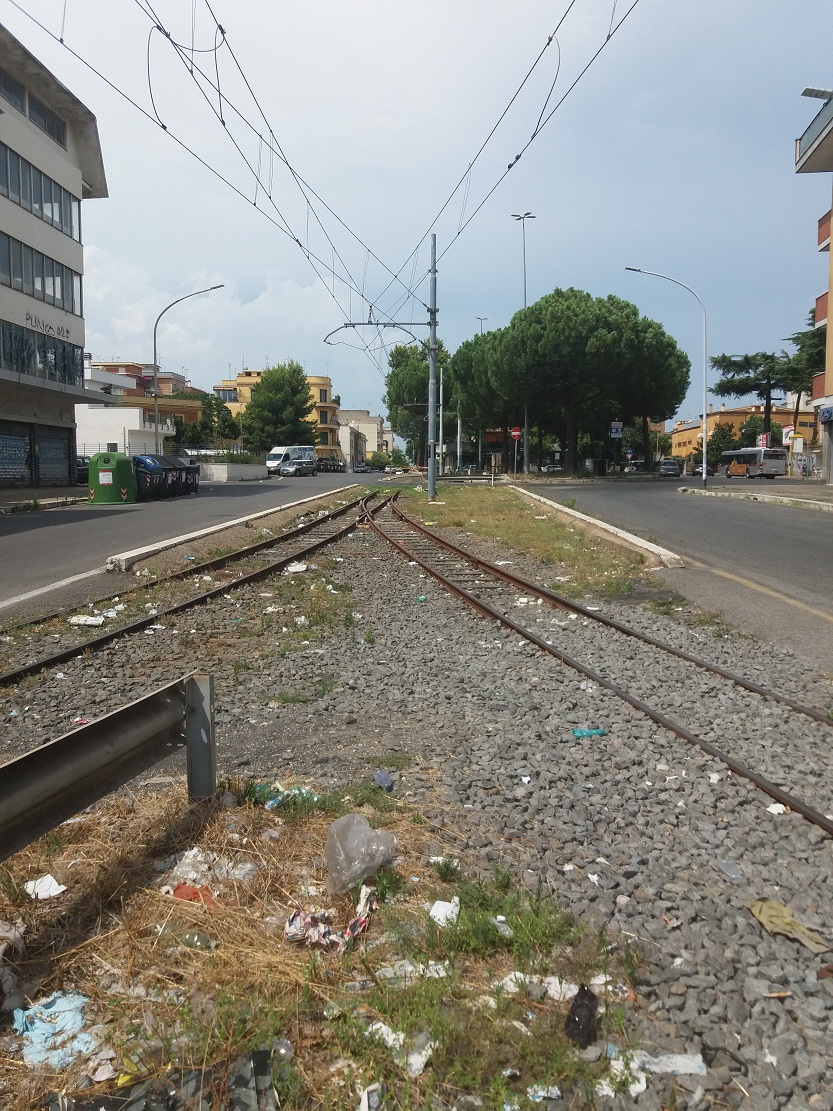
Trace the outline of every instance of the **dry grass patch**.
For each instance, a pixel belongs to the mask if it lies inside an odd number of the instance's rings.
[[[501,487],[442,487],[438,492],[438,502],[430,503],[425,492],[409,491],[402,507],[422,520],[442,526],[456,527],[485,538],[499,541],[508,548],[534,557],[545,564],[553,565],[553,573],[546,585],[567,597],[579,598],[589,595],[612,597],[632,592],[634,579],[647,577],[644,556],[607,542],[592,535],[578,524],[564,521],[542,504],[530,502],[511,490]]]
[[[607,1067],[582,1061],[562,1030],[566,1005],[494,986],[511,970],[585,980],[615,964],[603,937],[590,936],[542,894],[518,890],[505,872],[484,883],[459,871],[429,864],[439,836],[454,841],[453,814],[441,832],[415,810],[367,782],[268,811],[257,801],[257,784],[234,782],[238,806],[190,805],[182,787],[161,795],[110,798],[92,812],[65,824],[7,862],[0,870],[0,919],[25,925],[25,952],[11,964],[29,1001],[39,1000],[57,990],[78,991],[90,999],[85,1017],[101,1027],[127,1087],[144,1075],[163,1076],[170,1067],[215,1067],[221,1089],[239,1055],[288,1037],[296,1052],[290,1067],[274,1073],[283,1108],[355,1108],[360,1090],[375,1081],[386,1085],[389,1108],[424,1107],[436,1093],[449,1105],[462,1093],[479,1094],[487,1108],[500,1108],[508,1098],[524,1102],[531,1084],[558,1084],[571,1095],[573,1107],[588,1106],[595,1075]],[[372,880],[382,901],[364,932],[340,953],[284,943],[284,923],[293,910],[329,907],[334,931],[343,928],[354,914],[357,892],[329,897],[322,857],[328,824],[349,809],[395,832],[401,858]],[[79,1062],[56,1074],[32,1071],[21,1060],[19,1039],[6,1034],[1,1044],[0,1104],[8,1111],[36,1106],[48,1091],[78,1092],[86,1068]],[[233,875],[207,880],[213,896],[186,902],[164,889],[163,861],[195,846],[228,865]],[[434,1050],[422,1075],[413,1075],[406,1059],[368,1031],[376,1021],[403,1035],[405,1051],[431,1040]],[[36,904],[26,894],[22,884],[48,871],[68,887],[62,896]],[[461,900],[458,922],[441,930],[425,910],[435,898]],[[113,1090],[113,1081],[84,1090],[85,1099]],[[233,873],[240,866],[255,866],[249,879]]]

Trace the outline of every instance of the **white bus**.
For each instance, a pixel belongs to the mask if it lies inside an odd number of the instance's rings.
[[[778,476],[786,475],[788,459],[786,448],[775,448],[752,447],[739,450],[722,452],[720,464],[720,473],[725,477],[744,477],[748,478],[761,477],[771,480]]]

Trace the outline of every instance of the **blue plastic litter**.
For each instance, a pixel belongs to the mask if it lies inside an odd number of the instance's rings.
[[[574,729],[573,732],[574,737],[579,738],[583,738],[595,736],[606,736],[606,731],[600,728],[586,728],[584,729]]]
[[[56,992],[28,1009],[16,1009],[13,1016],[14,1028],[23,1038],[24,1061],[31,1066],[43,1066],[57,1070],[64,1069],[77,1057],[89,1054],[96,1048],[96,1041],[85,1029],[84,1007],[90,1002],[89,998],[79,993]]]
[[[384,769],[377,769],[374,774],[374,780],[377,785],[385,791],[389,793],[393,791],[394,786],[394,782],[389,774]]]

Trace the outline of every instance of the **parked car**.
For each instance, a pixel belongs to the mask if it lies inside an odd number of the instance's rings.
[[[280,465],[278,473],[281,477],[310,476],[315,475],[317,471],[315,464],[308,459],[303,458],[287,459]]]
[[[372,469],[366,462],[354,463],[353,469],[354,473],[370,473]]]
[[[78,455],[76,460],[77,480],[77,484],[86,486],[89,481],[89,470],[90,456],[82,456]]]
[[[694,465],[692,472],[693,476],[698,476],[702,477],[703,469],[702,462]],[[715,475],[715,470],[711,465],[707,463],[707,469],[706,471],[707,477]]]
[[[654,464],[653,471],[660,477],[680,477],[681,473],[680,465],[678,461],[673,459],[666,459]]]
[[[629,462],[624,468],[625,473],[649,473],[652,468],[643,460]]]
[[[548,474],[560,473],[562,470],[562,464],[548,464],[541,467],[541,473]]]
[[[284,464],[293,461],[300,461],[304,466],[302,473],[317,474],[317,463],[314,446],[306,445],[297,445],[286,447],[273,447],[266,457],[267,475],[282,474]]]

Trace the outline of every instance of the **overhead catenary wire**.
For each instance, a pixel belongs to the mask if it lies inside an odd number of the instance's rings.
[[[616,4],[615,0],[607,36],[549,113],[544,116],[561,69],[561,47],[556,35],[578,0],[570,0],[555,28],[452,191],[437,213],[428,229],[406,261],[414,260],[411,280],[407,283],[400,278],[402,267],[393,272],[334,211],[291,165],[275,136],[261,105],[208,0],[204,3],[215,25],[215,45],[210,48],[197,48],[196,43],[196,0],[192,12],[192,42],[190,47],[179,43],[166,31],[147,0],[133,0],[139,9],[169,41],[205,99],[210,103],[199,81],[207,82],[217,95],[217,105],[214,112],[255,181],[255,201],[251,200],[221,172],[199,155],[185,141],[170,133],[155,108],[150,71],[150,37],[148,48],[149,91],[156,119],[83,57],[58,39],[67,50],[129,103],[173,138],[176,143],[295,242],[339,309],[345,311],[335,294],[335,281],[342,283],[350,299],[353,292],[363,294],[332,240],[312,201],[311,196],[387,271],[391,278],[372,303],[378,316],[392,320],[395,314],[382,307],[382,299],[395,282],[403,288],[401,303],[416,296],[415,290],[425,281],[427,271],[414,283],[418,257],[416,252],[463,183],[465,188],[458,229],[439,257],[445,256],[559,108],[638,4],[635,0],[619,21],[615,22]],[[559,54],[556,74],[530,138],[468,216],[466,211],[471,185],[472,169],[553,42]],[[307,203],[307,243],[303,245],[272,197],[274,157],[279,158],[293,177]],[[223,48],[236,67],[268,131],[268,139],[230,102],[220,88],[219,52]],[[252,165],[235,138],[230,135],[226,118],[226,107],[259,138],[257,166]],[[309,248],[309,217],[314,219],[343,269],[339,270]],[[198,53],[212,55],[216,80],[212,82],[193,58]],[[57,37],[15,0],[9,2],[52,38]],[[256,202],[259,188],[267,195],[278,219],[271,216]],[[269,185],[264,182],[261,143],[270,150]],[[332,275],[332,286],[323,278],[322,271]],[[362,345],[367,354],[369,344]]]
[[[276,228],[293,240],[306,256],[325,289],[329,287],[314,264],[318,264],[326,271],[330,269],[329,264],[312,252],[305,249],[281,212],[270,198],[278,218],[272,216],[260,206],[253,206],[249,197],[227,177],[169,129],[160,118],[154,116],[82,55],[53,33],[50,29],[15,0],[7,0],[10,4],[55,42],[59,43],[67,52],[151,123],[158,127],[182,149],[249,205],[253,207]],[[360,292],[347,282],[342,274],[333,271],[333,276],[343,283],[350,291]],[[361,348],[354,344],[350,344],[355,350],[361,350],[370,357],[365,344]],[[333,298],[337,306],[342,309],[337,299]]]

